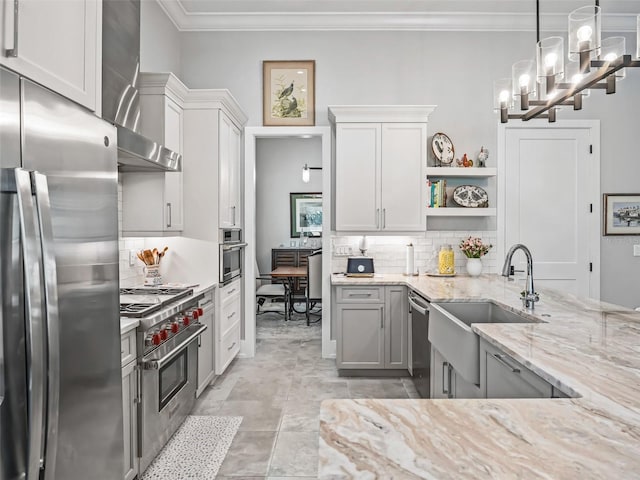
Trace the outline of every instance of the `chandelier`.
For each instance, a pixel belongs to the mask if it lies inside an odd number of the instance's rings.
[[[513,64],[511,78],[505,78],[494,81],[494,110],[499,111],[501,123],[507,123],[509,119],[519,119],[525,121],[535,118],[547,118],[549,122],[555,122],[557,110],[562,106],[572,106],[574,111],[582,109],[584,98],[590,95],[590,90],[602,89],[608,94],[615,94],[617,81],[624,78],[626,67],[640,67],[640,15],[637,16],[637,46],[636,59],[625,52],[625,37],[617,36],[601,39],[601,10],[598,0],[592,5],[581,7],[570,13],[568,17],[568,55],[565,62],[565,39],[557,35],[540,40],[539,7],[539,0],[536,0],[537,39],[536,60],[522,60]]]

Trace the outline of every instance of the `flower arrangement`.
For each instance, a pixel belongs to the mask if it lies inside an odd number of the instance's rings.
[[[468,238],[460,242],[459,247],[466,256],[468,258],[480,258],[488,253],[488,251],[492,248],[492,244],[484,244],[481,238],[475,237],[468,237]]]

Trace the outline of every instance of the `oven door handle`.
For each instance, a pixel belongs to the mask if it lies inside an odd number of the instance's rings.
[[[206,325],[201,324],[195,331],[177,345],[168,353],[164,356],[158,359],[143,360],[143,368],[147,370],[152,369],[159,370],[170,361],[178,355],[194,341],[207,329]]]
[[[248,245],[247,243],[235,243],[231,244],[225,244],[221,245],[223,251],[238,250],[242,249]]]

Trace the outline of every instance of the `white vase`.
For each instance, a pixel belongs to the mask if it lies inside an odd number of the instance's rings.
[[[482,273],[482,263],[480,258],[467,258],[466,269],[469,275],[473,277],[478,276]]]

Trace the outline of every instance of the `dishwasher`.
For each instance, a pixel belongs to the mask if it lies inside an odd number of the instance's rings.
[[[431,347],[428,338],[429,314],[429,301],[416,293],[410,290],[408,294],[409,305],[411,317],[412,332],[412,343],[411,347],[412,355],[413,382],[421,398],[430,398],[430,373]]]

